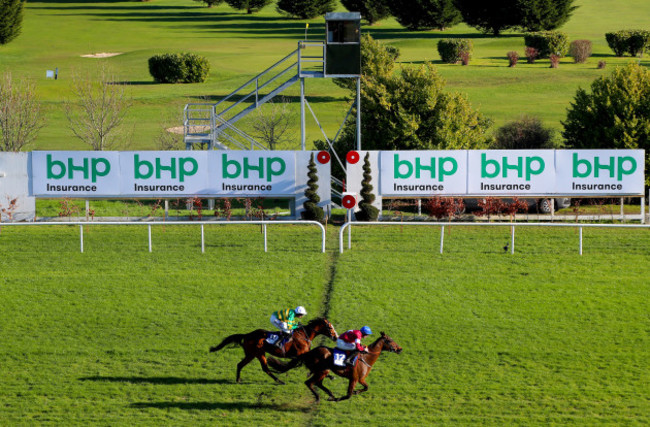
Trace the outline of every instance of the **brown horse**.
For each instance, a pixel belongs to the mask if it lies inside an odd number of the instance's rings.
[[[327,319],[320,317],[312,320],[305,326],[300,326],[293,331],[292,339],[281,348],[271,344],[266,341],[267,335],[267,331],[262,329],[258,329],[246,334],[234,334],[227,337],[218,345],[210,348],[210,352],[215,352],[230,344],[236,346],[240,346],[244,349],[245,357],[237,365],[236,381],[240,384],[241,380],[240,374],[243,367],[256,358],[259,360],[263,371],[280,384],[285,384],[275,376],[269,369],[267,364],[266,353],[279,357],[294,358],[309,351],[313,340],[318,335],[325,335],[334,340],[339,336],[331,323]]]
[[[311,371],[311,376],[304,382],[319,402],[320,398],[313,385],[316,385],[330,396],[329,401],[339,401],[348,399],[354,394],[358,394],[368,390],[368,385],[365,380],[380,355],[384,350],[400,354],[402,350],[392,339],[381,331],[381,337],[368,346],[368,353],[360,353],[356,366],[337,367],[333,366],[333,354],[332,349],[322,346],[315,348],[299,357],[286,363],[269,357],[269,363],[272,369],[280,374],[303,364]],[[322,384],[323,379],[328,376],[330,371],[349,380],[347,395],[337,399],[331,391]],[[358,382],[363,386],[363,390],[354,390]]]

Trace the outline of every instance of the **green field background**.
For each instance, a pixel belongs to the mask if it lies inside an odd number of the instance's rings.
[[[10,72],[18,79],[30,78],[36,82],[39,95],[44,104],[47,123],[30,149],[88,149],[69,131],[62,107],[64,100],[72,98],[71,88],[72,74],[95,73],[100,62],[108,64],[115,72],[118,80],[128,83],[135,103],[129,114],[126,127],[132,135],[126,148],[139,149],[157,149],[156,136],[164,128],[182,125],[182,108],[187,102],[217,101],[295,49],[305,35],[305,24],[309,22],[308,39],[324,40],[324,22],[321,17],[308,21],[284,18],[271,5],[253,16],[235,10],[224,4],[210,9],[190,0],[154,0],[149,2],[91,1],[48,0],[27,2],[21,35],[11,43],[0,47],[0,72]],[[560,129],[570,103],[579,87],[587,88],[595,78],[608,74],[614,67],[635,60],[646,66],[650,65],[647,55],[643,59],[616,58],[605,42],[605,32],[631,28],[650,29],[650,3],[646,0],[576,0],[578,8],[569,22],[560,30],[566,31],[571,40],[587,38],[593,42],[593,55],[586,64],[573,64],[571,58],[564,58],[558,69],[550,69],[548,59],[527,65],[523,59],[515,68],[508,68],[507,52],[514,50],[524,57],[523,35],[519,32],[506,32],[498,39],[461,24],[447,30],[417,32],[405,30],[391,18],[363,28],[363,32],[401,49],[400,66],[411,67],[431,60],[447,82],[447,89],[466,94],[473,106],[495,121],[497,126],[526,114],[539,117],[550,127]],[[156,54],[189,51],[208,57],[212,70],[207,82],[200,84],[155,84],[148,72],[147,59]],[[348,93],[334,85],[329,79],[310,79],[307,83],[307,97],[328,136],[333,138],[349,107]],[[438,40],[446,37],[470,37],[474,44],[473,58],[469,66],[441,64],[436,48]],[[307,117],[307,143],[323,137],[315,121]],[[284,93],[292,102],[297,114],[299,89],[297,85]],[[106,59],[82,58],[82,54],[121,53]],[[287,144],[286,149],[299,149],[299,127],[296,120],[294,143]],[[45,79],[46,70],[59,69],[59,80]],[[597,69],[597,63],[603,59],[608,64],[604,70]],[[244,128],[250,125],[246,119],[239,123]]]
[[[3,227],[0,232],[0,376],[1,424],[186,425],[397,425],[468,424],[495,425],[641,425],[649,423],[650,348],[648,271],[650,236],[646,230],[584,229],[584,255],[579,256],[577,229],[517,228],[514,256],[502,248],[510,239],[508,227],[453,227],[445,232],[445,254],[439,254],[440,228],[354,227],[351,250],[338,254],[338,228],[329,226],[327,253],[320,253],[320,232],[312,226],[269,226],[269,253],[264,253],[260,226],[206,226],[206,252],[201,254],[199,226],[167,225],[153,228],[153,253],[148,252],[146,227],[85,226],[84,253],[80,253],[78,226]],[[368,378],[371,390],[342,403],[325,402],[316,405],[304,384],[305,372],[302,367],[281,376],[288,385],[278,386],[253,362],[243,370],[243,384],[235,384],[235,366],[244,354],[239,348],[209,354],[207,349],[229,334],[270,327],[270,312],[299,304],[306,305],[310,318],[326,314],[340,332],[368,324],[376,336],[383,330],[405,349],[401,354],[383,354]],[[339,378],[328,384],[337,396],[345,393],[346,382]]]

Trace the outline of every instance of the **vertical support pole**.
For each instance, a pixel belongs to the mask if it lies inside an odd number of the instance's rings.
[[[151,254],[152,250],[152,239],[151,230],[151,226],[149,223],[148,228],[148,241],[149,251]]]
[[[166,221],[169,217],[169,201],[166,199],[165,198],[164,205],[164,217]]]
[[[80,253],[83,253],[84,251],[84,240],[83,229],[83,225],[80,225]]]
[[[646,197],[642,196],[640,201],[641,211],[641,224],[645,224],[645,198]]]
[[[305,79],[300,77],[300,99],[301,103],[300,107],[301,119],[301,150],[304,151],[306,150],[306,127],[305,118],[306,120],[305,111]]]
[[[205,247],[204,230],[204,226],[205,225],[201,224],[201,250],[203,254],[205,251]]]
[[[259,98],[258,100],[259,92],[259,79],[256,79],[255,81],[256,85],[255,92],[255,106],[257,109],[259,105],[258,104]]]
[[[348,227],[348,249],[351,249],[351,231],[352,227],[350,224]],[[352,211],[351,209],[348,209],[348,222],[351,223]]]
[[[515,229],[514,225],[512,226],[511,227],[511,254],[514,254],[515,246]]]
[[[624,223],[625,221],[624,204],[624,199],[622,196],[620,199],[620,211],[621,219]]]
[[[89,200],[85,200],[85,211],[86,221],[90,220],[89,219],[89,209],[90,211],[89,204]]]
[[[583,253],[583,227],[579,227],[579,254],[582,255]]]
[[[441,229],[440,246],[440,254],[443,254],[444,235],[444,228],[445,230],[444,224],[442,227],[441,225]]]
[[[359,76],[356,80],[356,87],[357,91],[356,96],[357,118],[356,116],[357,136],[357,151],[361,151],[361,92],[361,81]]]
[[[265,224],[263,224],[264,243],[264,249],[265,253],[268,252],[267,241],[267,225]]]

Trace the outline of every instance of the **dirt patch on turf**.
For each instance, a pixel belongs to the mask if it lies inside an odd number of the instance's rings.
[[[116,56],[122,54],[120,53],[111,53],[101,52],[103,53],[99,53],[91,54],[81,55],[81,57],[88,58],[106,58]]]

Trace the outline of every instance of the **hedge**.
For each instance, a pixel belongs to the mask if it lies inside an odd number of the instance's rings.
[[[540,58],[547,58],[552,54],[562,57],[568,53],[569,47],[569,41],[568,36],[566,33],[558,31],[545,31],[541,32],[525,33],[524,38],[525,46],[534,48],[538,50]]]

